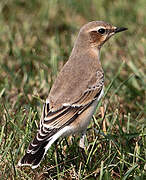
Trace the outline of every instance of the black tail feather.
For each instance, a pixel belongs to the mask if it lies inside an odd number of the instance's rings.
[[[34,154],[30,152],[31,153],[26,153],[19,163],[20,166],[26,165],[30,165],[32,168],[36,168],[40,163],[45,154],[45,148],[48,143],[48,141],[45,142],[40,145],[42,146],[39,146],[39,148]]]

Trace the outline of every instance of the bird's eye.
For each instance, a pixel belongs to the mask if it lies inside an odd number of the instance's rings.
[[[105,33],[105,29],[103,28],[101,28],[97,31],[101,34],[104,34]]]

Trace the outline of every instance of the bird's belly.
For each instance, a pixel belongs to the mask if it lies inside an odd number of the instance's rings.
[[[87,129],[87,127],[89,124],[94,113],[96,109],[96,107],[99,101],[102,96],[104,91],[103,92],[103,88],[98,98],[84,111],[69,125],[69,128],[67,132],[65,132],[63,136],[67,136],[69,135],[78,133],[83,132]]]
[[[89,124],[94,113],[95,112],[98,101],[97,99],[96,101],[95,101],[84,111],[80,114],[76,120],[73,120],[75,121],[71,123],[70,126],[71,127],[69,131],[66,135],[74,134],[82,132],[86,130],[88,125],[89,125]]]
[[[77,120],[78,120],[77,124],[78,124],[77,128],[78,127],[77,131],[80,132],[85,131],[87,128],[89,124],[94,113],[95,112],[98,101],[99,100],[95,100],[90,106],[91,107],[89,107],[79,116]]]

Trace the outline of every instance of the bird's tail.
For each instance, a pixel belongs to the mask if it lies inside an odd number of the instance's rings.
[[[18,162],[18,166],[31,166],[32,169],[34,169],[38,167],[40,163],[47,151],[50,147],[59,137],[65,133],[68,128],[66,125],[64,128],[59,130],[59,131],[56,129],[52,129],[48,134],[48,130],[45,130],[43,134],[41,130],[39,130],[35,138],[34,139],[30,144],[26,153],[22,159]]]

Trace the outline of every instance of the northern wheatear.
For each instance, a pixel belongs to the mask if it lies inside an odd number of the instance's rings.
[[[119,32],[127,30],[127,28],[121,27],[121,28],[113,26],[111,24],[101,21],[93,21],[85,25],[81,28],[68,61],[67,62],[59,73],[57,78],[44,105],[40,122],[40,126],[38,131],[34,139],[30,144],[26,153],[23,158],[19,161],[18,165],[23,166],[27,165],[33,168],[38,167],[42,159],[52,144],[61,136],[65,136],[77,133],[84,133],[90,121],[92,116],[95,111],[97,104],[103,93],[104,79],[104,75],[99,58],[100,50],[101,46],[113,35]]]

